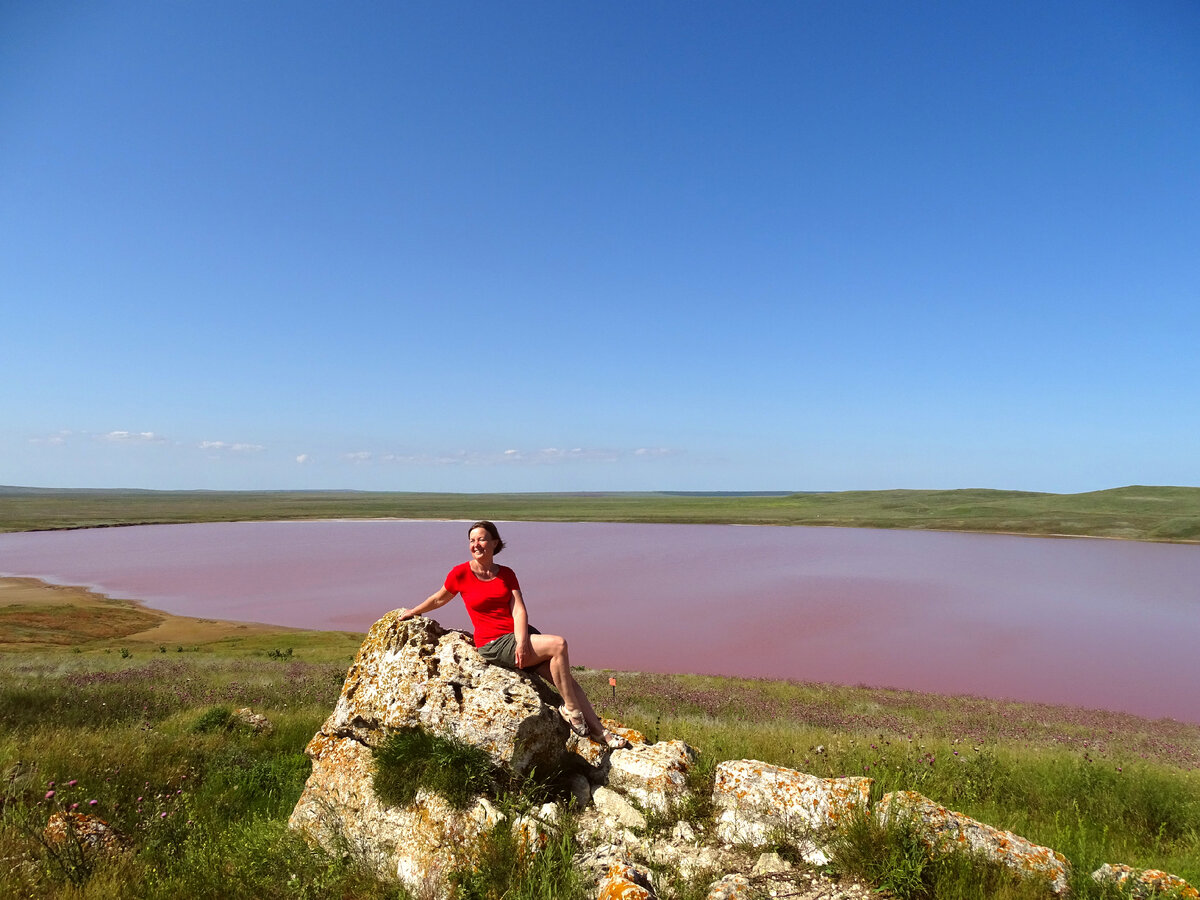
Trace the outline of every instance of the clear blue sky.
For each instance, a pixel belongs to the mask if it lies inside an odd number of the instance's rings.
[[[1200,485],[1200,5],[1190,0],[1063,2],[499,3],[9,2],[0,7],[0,484],[180,488],[347,488],[413,490],[810,490],[987,487],[1074,492],[1137,483]]]

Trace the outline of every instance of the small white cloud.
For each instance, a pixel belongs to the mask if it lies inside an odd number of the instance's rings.
[[[72,432],[68,430],[64,430],[47,437],[35,437],[29,439],[29,443],[34,444],[41,445],[60,446],[66,443]]]
[[[266,449],[263,445],[247,443],[231,443],[223,441],[201,441],[198,445],[200,449],[204,450],[221,451],[228,451],[234,453],[258,452]]]
[[[134,432],[120,430],[116,431],[112,431],[104,435],[102,439],[112,442],[123,443],[165,443],[166,439],[152,432]]]
[[[374,455],[369,451],[357,451],[343,454],[343,458],[353,462],[365,462],[371,460]]]
[[[303,465],[309,462],[311,457],[307,453],[303,453],[294,458],[297,464]]]
[[[674,456],[678,455],[680,451],[668,448],[657,447],[659,448],[639,448],[634,451],[633,455],[637,457],[646,458],[657,458]]]

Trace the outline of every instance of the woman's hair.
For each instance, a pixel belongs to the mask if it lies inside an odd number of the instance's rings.
[[[497,527],[490,521],[486,520],[482,520],[474,523],[468,530],[468,535],[477,528],[483,528],[497,544],[493,554],[498,554],[503,550],[505,543],[500,537]]]

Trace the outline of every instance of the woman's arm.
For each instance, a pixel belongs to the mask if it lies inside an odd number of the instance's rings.
[[[444,586],[416,607],[409,609],[401,609],[400,619],[405,620],[417,615],[442,607],[457,595],[457,591],[451,591]]]
[[[520,590],[514,588],[511,608],[514,624],[514,634],[516,639],[515,656],[515,661],[518,668],[524,667],[525,659],[533,659],[533,649],[529,637],[527,613]]]

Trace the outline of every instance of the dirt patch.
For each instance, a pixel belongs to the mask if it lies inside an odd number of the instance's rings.
[[[200,644],[253,634],[289,631],[281,627],[177,616],[144,607],[134,601],[112,598],[83,587],[54,585],[30,578],[0,578],[0,650],[39,649],[98,646],[118,640],[128,644]]]

